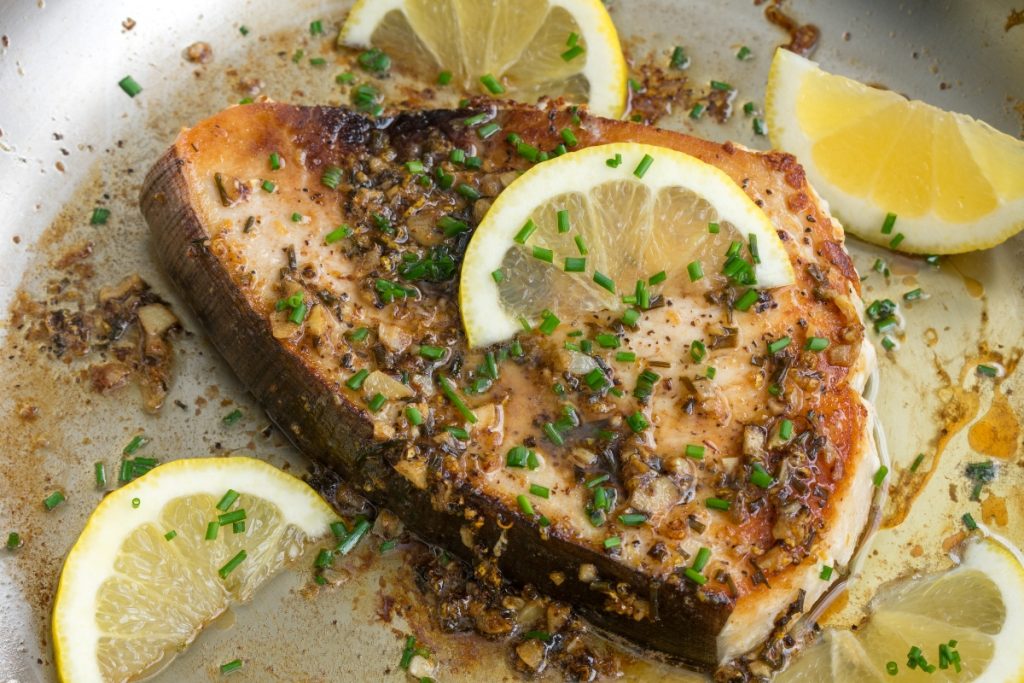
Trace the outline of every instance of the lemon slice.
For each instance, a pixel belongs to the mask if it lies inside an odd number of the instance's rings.
[[[76,682],[135,680],[161,669],[211,621],[233,603],[247,600],[265,580],[282,568],[285,561],[300,555],[305,544],[328,534],[337,515],[307,484],[261,461],[243,457],[178,460],[158,467],[105,497],[91,516],[64,563],[53,612],[53,635],[57,667],[61,681]],[[245,530],[234,533],[232,524],[217,527],[217,539],[205,540],[209,523],[225,512],[237,515],[240,509],[245,512]],[[229,490],[240,493],[230,506],[218,505]]]
[[[339,36],[339,44],[359,48],[378,47],[387,53],[399,67],[433,84],[442,72],[451,72],[453,84],[468,92],[499,94],[532,104],[543,96],[588,104],[592,113],[617,118],[624,112],[627,92],[627,68],[614,24],[601,0],[490,0],[486,2],[468,2],[464,0],[359,0],[350,12]],[[504,87],[504,92],[489,91],[479,79],[490,74]]]
[[[797,156],[813,185],[828,200],[835,215],[843,221],[848,231],[867,241],[913,253],[946,254],[985,248],[998,244],[1024,228],[1024,143],[968,116],[952,113],[821,70],[817,64],[784,49],[777,50],[771,67],[766,98],[766,114],[772,145]],[[896,224],[884,232],[882,228],[889,213],[896,215]]]
[[[871,619],[855,632],[831,630],[825,632],[823,638],[797,657],[793,665],[774,679],[778,683],[806,683],[826,681],[837,683],[881,683],[888,680],[975,683],[1005,683],[1024,680],[1024,649],[1019,647],[1020,634],[1024,632],[1024,613],[1018,609],[1024,599],[1024,567],[1009,549],[995,540],[988,538],[969,544],[961,565],[947,572],[901,582],[883,591],[873,600]],[[919,660],[914,668],[908,666],[908,653],[916,646],[929,667],[934,666],[935,671],[924,671]],[[947,656],[959,658],[961,671],[939,654],[940,644],[947,647]]]
[[[791,283],[795,277],[786,251],[769,219],[726,173],[691,156],[671,149],[636,143],[617,143],[582,149],[536,165],[508,186],[498,197],[474,233],[464,257],[460,285],[460,307],[470,346],[484,346],[509,338],[522,329],[523,322],[535,323],[547,309],[564,320],[579,314],[624,309],[622,295],[632,295],[636,281],[660,280],[687,293],[699,294],[729,282],[721,272],[731,249],[737,253],[732,260],[748,258],[752,276],[741,284],[770,288]],[[698,263],[702,276],[695,280],[689,275],[692,263]]]

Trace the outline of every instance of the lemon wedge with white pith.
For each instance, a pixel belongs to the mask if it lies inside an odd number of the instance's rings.
[[[1024,142],[1005,134],[980,121],[823,71],[816,63],[780,48],[772,63],[766,97],[766,116],[772,145],[798,156],[813,186],[827,199],[834,214],[843,221],[846,229],[864,240],[913,253],[958,253],[994,246],[1024,229]],[[881,231],[889,213],[898,217],[891,230]]]
[[[790,259],[770,220],[728,175],[703,161],[672,149],[637,143],[618,143],[582,149],[536,165],[508,186],[497,198],[472,236],[463,260],[459,295],[463,323],[471,346],[483,346],[507,339],[522,329],[522,321],[536,322],[546,310],[567,321],[580,314],[622,310],[638,281],[697,295],[728,282],[722,268],[729,259],[744,272],[738,281],[745,286],[776,287],[793,282],[794,274]]]
[[[359,0],[348,15],[338,39],[340,44],[360,48],[376,47],[385,51],[399,68],[433,84],[443,72],[451,73],[451,84],[466,93],[497,94],[533,104],[541,97],[562,98],[575,103],[587,103],[594,114],[618,118],[625,109],[627,89],[627,68],[614,24],[601,0],[375,0]],[[492,91],[479,79],[490,75],[502,86]]]
[[[948,572],[902,581],[882,591],[873,601],[871,618],[857,631],[826,630],[822,639],[798,656],[788,669],[776,677],[777,683],[816,683],[827,680],[836,683],[882,683],[890,680],[973,683],[1011,683],[1024,681],[1024,649],[1019,647],[1020,636],[1024,631],[1024,567],[1007,547],[988,537],[969,544],[961,564]],[[914,667],[907,666],[909,658],[914,660]]]
[[[265,580],[282,568],[286,560],[298,557],[307,543],[327,535],[337,515],[307,484],[264,462],[248,457],[177,460],[159,467],[106,496],[92,514],[64,563],[53,611],[53,638],[59,679],[69,683],[137,680],[161,669],[211,621],[231,604],[246,601]],[[220,524],[219,515],[244,516],[244,528],[235,533],[233,523]],[[215,523],[216,539],[207,540],[208,524]]]

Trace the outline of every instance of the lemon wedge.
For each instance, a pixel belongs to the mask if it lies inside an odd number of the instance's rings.
[[[772,145],[797,156],[814,186],[828,200],[835,215],[842,220],[848,231],[867,241],[913,253],[945,254],[963,252],[995,246],[1024,228],[1024,143],[968,116],[949,112],[821,70],[817,64],[784,49],[777,49],[770,71],[766,100],[766,116]],[[890,213],[896,218],[894,226],[885,220]]]
[[[984,538],[968,545],[962,563],[950,571],[900,582],[880,592],[873,601],[871,618],[856,631],[826,630],[821,640],[798,656],[793,664],[774,679],[777,683],[807,683],[823,681],[838,683],[881,683],[888,680],[975,683],[1006,683],[1024,680],[1024,650],[1019,645],[1020,634],[1024,631],[1024,614],[1017,609],[1024,599],[1024,567],[1007,547],[992,538]]]
[[[377,47],[389,55],[399,68],[433,84],[442,73],[450,74],[451,83],[465,92],[501,95],[533,104],[541,97],[561,98],[574,103],[587,103],[592,113],[617,118],[624,112],[627,92],[627,68],[614,24],[601,0],[496,0],[485,2],[467,2],[463,0],[359,0],[350,12],[339,35],[339,44],[359,48]],[[493,77],[489,88],[481,79]]]
[[[306,544],[330,534],[330,525],[338,516],[307,484],[259,460],[242,457],[177,460],[159,467],[106,496],[94,511],[65,561],[53,609],[53,633],[56,662],[60,679],[69,683],[136,680],[160,670],[210,622],[231,604],[248,600],[260,585],[283,567],[286,560],[298,557]],[[228,520],[244,516],[244,529]],[[211,522],[217,538],[207,540]]]
[[[776,287],[792,283],[795,275],[787,253],[770,220],[729,176],[713,166],[676,150],[637,143],[618,143],[582,149],[536,165],[513,182],[499,195],[473,234],[463,260],[459,292],[462,320],[471,346],[484,346],[510,338],[526,324],[536,323],[547,310],[562,319],[593,312],[624,309],[622,296],[634,294],[636,282],[661,281],[697,295],[732,281],[750,287]],[[722,271],[727,262],[746,270],[730,281]]]

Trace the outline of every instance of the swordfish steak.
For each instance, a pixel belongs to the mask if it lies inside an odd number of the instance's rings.
[[[220,352],[280,428],[303,452],[335,469],[376,505],[392,510],[420,537],[571,604],[602,630],[705,671],[749,652],[777,667],[789,649],[784,633],[844,572],[868,522],[879,459],[871,435],[874,414],[861,395],[875,361],[862,327],[858,277],[843,244],[843,234],[789,155],[757,152],[571,110],[484,103],[456,111],[415,111],[374,119],[343,109],[262,103],[230,108],[183,132],[147,176],[141,199],[156,254]],[[484,349],[468,348],[458,316],[458,269],[468,239],[495,197],[523,171],[558,150],[567,126],[582,146],[629,140],[674,148],[721,168],[766,212],[783,240],[797,276],[794,285],[763,292],[748,312],[733,309],[737,292],[717,274],[699,296],[662,282],[634,328],[621,323],[617,312],[571,322],[549,337],[536,330]],[[596,390],[582,376],[596,367],[609,379]],[[808,350],[811,336],[829,341],[825,350]],[[636,353],[635,362],[616,362],[619,350]],[[647,418],[642,428],[625,418],[639,411]],[[835,567],[831,581],[820,578],[824,566]]]

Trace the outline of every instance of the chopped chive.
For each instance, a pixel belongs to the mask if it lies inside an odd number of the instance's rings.
[[[322,57],[317,57],[313,58],[310,58],[309,63],[312,66],[323,66],[327,64],[327,60]]]
[[[102,225],[106,224],[111,212],[107,208],[97,207],[93,209],[90,219],[90,225]]]
[[[223,675],[237,670],[242,668],[243,664],[242,659],[236,659],[220,665],[220,673]]]
[[[134,80],[131,75],[126,76],[118,82],[119,87],[128,95],[133,98],[136,96],[142,91],[142,87]]]
[[[482,168],[482,158],[478,156],[471,156],[467,158],[465,164],[466,168],[471,169],[478,169]]]
[[[365,369],[361,369],[349,378],[346,382],[347,387],[353,390],[357,390],[361,388],[365,379],[369,376],[369,371]]]
[[[615,284],[609,277],[595,270],[592,280],[600,286],[613,294],[615,293]]]
[[[473,115],[462,120],[462,124],[467,127],[473,127],[482,123],[490,116],[486,112],[482,112],[477,114]]]
[[[487,74],[478,79],[491,94],[502,94],[506,92],[506,90],[497,79],[491,74]]]
[[[567,146],[572,147],[576,146],[578,144],[578,140],[574,133],[568,128],[563,128],[560,133],[562,138]]]
[[[417,426],[423,423],[423,416],[417,408],[413,406],[408,406],[405,410],[405,414],[406,418],[412,426]]]
[[[637,411],[628,416],[626,420],[631,429],[634,433],[638,433],[642,432],[648,428],[650,424],[646,417],[641,412]]]
[[[222,512],[227,512],[240,496],[239,492],[232,489],[228,489],[216,505],[216,508]]]
[[[792,421],[788,419],[783,419],[780,423],[779,436],[782,440],[787,441],[792,437],[793,429],[794,426]]]
[[[873,476],[873,483],[875,487],[880,487],[884,481],[888,474],[889,470],[887,466],[881,465],[880,467]]]
[[[699,261],[693,261],[687,265],[687,271],[691,282],[695,282],[703,278],[704,274],[701,262]]]
[[[491,276],[495,283],[499,284],[504,281],[505,277],[504,273],[500,269],[498,270],[492,271]]]
[[[687,444],[684,451],[685,456],[694,459],[703,459],[705,454],[705,448],[703,445],[695,444]]]
[[[736,59],[743,61],[747,60],[750,56],[752,52],[750,48],[744,45],[740,47],[740,48],[736,54]]]
[[[896,346],[896,342],[888,336],[884,336],[881,340],[881,344],[886,351],[892,351]]]
[[[468,224],[451,216],[444,216],[437,220],[437,226],[442,229],[446,237],[450,237],[460,233],[468,231],[470,228]]]
[[[736,301],[734,304],[734,309],[742,311],[748,311],[753,304],[757,301],[758,295],[756,290],[752,289],[747,289]]]
[[[501,126],[497,123],[491,122],[477,129],[477,133],[481,139],[488,139],[501,130]]]
[[[537,259],[549,263],[553,263],[553,250],[538,246],[533,246],[532,251],[532,256]]]
[[[236,409],[231,412],[222,418],[223,423],[228,426],[235,424],[242,419],[243,415],[239,409]]]
[[[547,499],[550,497],[550,488],[537,484],[531,483],[529,489],[529,493],[535,496]]]
[[[333,244],[349,236],[352,232],[350,227],[346,225],[342,225],[328,233],[325,237],[325,244]]]
[[[618,351],[615,356],[615,360],[619,362],[633,362],[636,360],[636,356],[635,352],[629,351]]]
[[[888,674],[892,676],[896,676],[899,672],[899,668],[897,662],[893,661],[888,661],[886,664],[886,670]]]
[[[704,575],[699,572],[694,570],[693,568],[688,567],[684,569],[684,575],[689,579],[695,583],[699,585],[703,585],[707,583],[708,579]]]
[[[243,533],[245,532],[246,524],[245,520],[240,520],[233,523],[232,526],[232,532],[236,534]]]
[[[586,267],[586,258],[582,257],[566,257],[564,263],[564,272],[584,272]]]
[[[710,497],[705,500],[706,508],[724,511],[728,511],[732,505],[729,501],[715,497]]]
[[[353,330],[348,334],[348,338],[353,342],[361,342],[366,339],[369,333],[369,329],[365,327],[360,327]]]
[[[897,233],[892,239],[889,243],[889,247],[895,249],[901,244],[905,237],[904,233]]]
[[[720,224],[716,222],[708,222],[708,232],[711,234],[719,234],[720,230]]]
[[[476,424],[479,420],[475,414],[458,394],[451,380],[442,374],[438,379],[442,392],[445,396],[456,408],[463,416],[464,418],[472,424]]]
[[[344,556],[351,552],[371,527],[371,523],[365,519],[360,519],[349,534],[336,546],[336,552]]]
[[[969,531],[975,531],[978,527],[977,523],[973,517],[970,513],[965,513],[961,518],[964,524]]]
[[[246,551],[242,548],[237,554],[218,570],[218,573],[223,580],[246,559],[247,555]]]
[[[530,236],[536,231],[537,227],[535,223],[532,219],[528,219],[524,225],[514,237],[514,242],[524,245]]]
[[[819,576],[821,580],[827,581],[831,579],[833,572],[833,567],[826,565],[824,565],[821,570]]]
[[[829,340],[825,338],[812,336],[807,339],[805,345],[805,349],[814,352],[820,352],[826,349],[830,344]]]
[[[578,44],[571,47],[560,55],[564,61],[568,62],[574,59],[580,55],[584,53],[584,48]]]
[[[728,83],[715,80],[710,80],[710,87],[715,90],[724,91],[730,91],[734,88]]]
[[[543,430],[548,439],[557,446],[564,445],[564,440],[560,433],[553,423],[549,422],[544,424]]]
[[[620,166],[622,162],[622,158],[621,153],[616,153],[615,158],[610,158],[606,160],[606,165],[611,168],[616,168]]]
[[[600,347],[611,349],[618,348],[620,345],[620,341],[617,335],[609,333],[600,333],[595,336],[595,339]]]
[[[303,218],[302,214],[297,212],[293,212],[290,217],[290,219],[294,222],[300,222],[304,219]]]
[[[682,46],[675,46],[670,59],[670,67],[677,69],[684,69],[689,65],[690,60]]]
[[[689,118],[696,120],[700,119],[706,108],[704,104],[700,103],[696,103],[692,108],[689,113]]]
[[[976,370],[977,374],[991,378],[994,378],[998,376],[999,372],[997,368],[993,366],[984,364],[979,364],[981,365],[976,366]]]
[[[746,116],[750,116],[754,114],[756,109],[756,106],[754,102],[746,102],[743,106],[743,111]]]
[[[355,79],[354,74],[347,72],[339,74],[335,77],[336,83],[340,85],[344,85],[352,83]]]
[[[654,159],[649,154],[645,154],[635,169],[633,173],[637,178],[643,178],[653,163]]]
[[[559,233],[568,233],[571,227],[569,212],[567,209],[562,209],[557,212],[557,228]]]
[[[366,404],[373,413],[379,412],[387,401],[387,399],[382,393],[376,393]]]
[[[419,348],[419,356],[433,360],[437,360],[443,357],[446,351],[445,347],[434,346],[430,345],[421,345]]]
[[[532,504],[525,494],[519,494],[517,497],[517,501],[520,508],[523,513],[529,516],[533,516],[535,513],[535,511]]]
[[[907,292],[903,294],[903,299],[908,302],[922,299],[924,295],[922,288],[917,288]]]
[[[225,526],[246,519],[246,510],[241,508],[236,510],[218,515],[218,522],[220,526]]]
[[[619,536],[612,536],[607,538],[603,541],[603,545],[605,549],[610,549],[618,547],[621,545],[621,540]]]
[[[709,562],[711,555],[711,550],[706,547],[701,547],[696,554],[692,567],[696,572],[702,572]]]
[[[761,488],[768,488],[774,484],[775,482],[774,478],[768,473],[760,463],[753,463],[752,470],[749,478],[752,483]]]
[[[551,335],[560,323],[560,319],[552,313],[546,312],[542,319],[542,323],[537,327],[540,332],[546,335]]]
[[[706,377],[710,379],[714,379],[717,371],[715,367],[707,367],[705,373]]]
[[[917,471],[920,466],[923,462],[925,456],[923,453],[919,453],[915,458],[910,468],[910,470],[912,473]]]
[[[43,503],[47,511],[51,511],[64,502],[65,502],[66,498],[63,492],[58,490],[53,492],[44,499]]]
[[[773,354],[777,353],[790,345],[791,341],[790,337],[784,336],[768,344],[768,351]]]
[[[362,53],[358,56],[357,60],[361,67],[368,71],[379,73],[385,72],[391,67],[391,59],[387,54],[378,48],[373,48]]]
[[[470,437],[469,432],[463,428],[456,426],[448,426],[444,429],[449,433],[455,438],[461,441],[468,441]]]
[[[690,346],[690,355],[692,360],[697,363],[702,361],[706,355],[706,345],[700,340],[694,340]]]
[[[588,250],[584,240],[582,236],[578,235],[574,237],[575,243],[580,254],[580,255],[584,256],[588,255]]]
[[[104,489],[107,482],[105,464],[99,461],[94,464],[94,474],[97,488]]]
[[[379,553],[383,554],[391,550],[392,550],[398,546],[398,539],[388,539],[381,543],[378,548]]]
[[[276,186],[276,184],[269,180],[264,180],[261,184],[261,188],[268,193],[274,193]]]
[[[759,118],[754,118],[752,121],[752,129],[755,135],[764,136],[766,133],[766,131],[763,119]]]
[[[18,549],[22,544],[22,540],[19,533],[15,532],[10,532],[7,538],[6,545],[7,550],[12,551]]]
[[[341,182],[343,170],[335,166],[331,166],[325,170],[321,177],[321,183],[325,186],[331,189],[337,189],[337,188]]]
[[[636,309],[630,308],[623,313],[621,320],[624,324],[631,327],[635,327],[641,315],[641,313]]]
[[[440,72],[437,79],[437,83],[442,86],[448,85],[452,80],[453,75],[451,71],[446,70]]]
[[[422,161],[416,159],[405,162],[405,166],[408,171],[413,174],[420,174],[425,172],[425,168]]]
[[[881,233],[887,235],[892,233],[895,223],[897,219],[897,215],[891,212],[888,212],[884,220],[883,224],[881,228]]]

